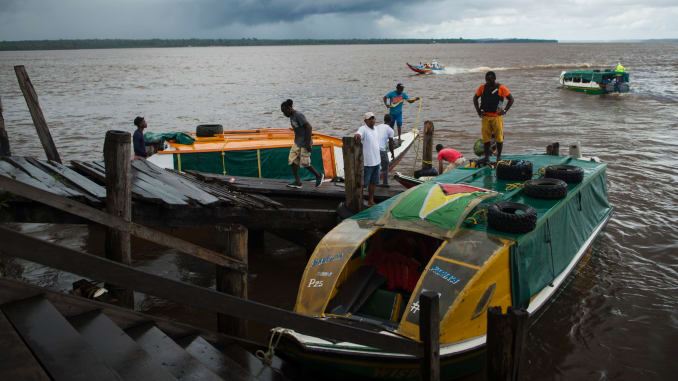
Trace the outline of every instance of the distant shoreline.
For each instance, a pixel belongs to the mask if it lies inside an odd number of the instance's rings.
[[[558,40],[536,39],[465,39],[461,38],[453,39],[266,39],[244,38],[242,39],[88,39],[66,40],[37,40],[15,41],[0,41],[0,51],[53,50],[104,49],[135,48],[201,47],[228,46],[279,46],[302,45],[358,45],[381,44],[472,44],[495,43],[558,43]]]

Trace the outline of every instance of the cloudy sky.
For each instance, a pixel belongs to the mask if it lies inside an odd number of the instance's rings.
[[[678,0],[562,0],[556,1],[534,0],[492,1],[484,0],[190,0],[0,0],[0,40],[111,38],[374,38],[542,38],[565,40],[594,40],[678,38]]]

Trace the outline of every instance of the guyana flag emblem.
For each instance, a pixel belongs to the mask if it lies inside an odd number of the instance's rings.
[[[410,220],[414,219],[425,220],[446,229],[455,229],[459,224],[476,205],[486,198],[496,196],[497,192],[464,184],[425,183],[416,188],[399,202],[391,211],[392,217],[402,220]]]

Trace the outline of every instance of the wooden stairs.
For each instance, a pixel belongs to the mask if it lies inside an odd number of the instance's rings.
[[[248,351],[231,341],[221,342],[219,335],[188,326],[77,297],[50,292],[13,280],[0,278],[0,380],[235,380],[285,381],[285,377],[278,371],[265,365]]]

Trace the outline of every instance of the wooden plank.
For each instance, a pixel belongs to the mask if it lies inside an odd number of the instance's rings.
[[[205,339],[200,336],[191,336],[178,342],[187,352],[215,373],[226,380],[233,381],[246,381],[250,380],[254,381],[258,379],[254,375],[244,368],[236,361],[225,355]]]
[[[1,97],[0,98],[0,157],[5,156],[11,156],[11,150],[7,132],[5,127],[5,123],[3,113],[3,109]]]
[[[362,142],[356,141],[354,137],[345,137],[341,139],[343,143],[342,149],[344,166],[345,190],[345,206],[353,212],[357,213],[363,209],[363,155]]]
[[[78,173],[91,179],[95,182],[101,184],[105,184],[105,171],[101,170],[90,162],[74,160],[70,163],[75,169]]]
[[[125,380],[162,380],[171,381],[176,379],[158,363],[108,317],[99,311],[93,311],[69,319],[70,322],[88,344],[96,351],[97,355]]]
[[[151,321],[165,332],[173,337],[184,337],[198,333],[212,341],[219,342],[231,342],[231,338],[223,335],[174,320],[133,311],[110,304],[68,294],[64,294],[39,287],[16,280],[5,278],[0,278],[0,304],[3,304],[42,295],[52,303],[59,311],[63,315],[68,318],[87,313],[98,311],[103,312],[117,324],[123,330]],[[265,343],[253,343],[248,340],[237,340],[249,346],[265,346]],[[181,318],[176,316],[172,319]]]
[[[51,172],[55,175],[60,176],[67,180],[71,186],[75,187],[89,195],[100,200],[106,199],[106,192],[104,187],[64,165],[53,161],[39,161],[39,162],[45,170]]]
[[[500,307],[490,307],[487,313],[487,376],[489,380],[516,381],[520,379],[519,372],[522,352],[526,335],[529,313],[523,309],[514,309],[509,307],[506,314],[503,314]]]
[[[0,310],[0,348],[2,348],[2,354],[0,357],[0,379],[5,380],[47,381],[51,380],[50,379],[17,333],[4,314]]]
[[[148,353],[170,373],[179,380],[186,381],[222,381],[221,378],[187,352],[163,332],[152,324],[146,324],[141,326],[132,328],[127,330],[127,334],[135,340]]]
[[[129,232],[135,236],[160,245],[171,247],[184,253],[218,265],[241,271],[246,271],[246,264],[238,262],[221,254],[167,234],[147,228],[139,224],[126,222],[122,218],[108,214],[73,200],[55,195],[51,193],[11,179],[0,175],[0,188],[25,198],[41,203],[103,225],[107,227]],[[0,167],[4,164],[0,160]]]
[[[56,309],[51,303],[42,297],[36,297],[2,306],[7,317],[25,342],[52,378],[56,380],[120,380],[120,376],[94,354],[92,350],[77,332]]]
[[[106,209],[108,213],[121,219],[128,225],[131,221],[131,176],[130,172],[131,150],[131,134],[124,131],[110,130],[106,133],[103,152],[106,169]],[[110,227],[106,230],[105,249],[106,258],[128,265],[132,263],[131,254],[131,235],[128,229],[122,230]],[[106,287],[119,304],[134,309],[134,295],[133,290],[125,288],[122,284],[106,284]]]
[[[27,173],[8,162],[4,161],[5,157],[0,160],[0,177],[2,177],[16,181],[50,193],[52,193],[50,189],[43,184],[27,174]],[[58,189],[56,193],[61,195],[66,196],[65,194],[61,193]]]
[[[165,170],[145,160],[135,160],[132,165],[134,170],[138,173],[143,173],[152,177],[163,184],[163,187],[172,189],[175,192],[181,194],[186,198],[196,203],[204,206],[218,203],[219,199],[189,182],[184,180],[183,178],[171,172]]]
[[[4,227],[0,226],[0,241],[5,243],[0,254],[25,259],[47,266],[111,283],[124,284],[134,290],[197,308],[242,319],[255,321],[271,326],[286,327],[305,334],[327,339],[350,342],[407,354],[420,355],[420,348],[416,342],[406,339],[305,316],[252,301],[242,299],[197,286],[168,279],[99,257],[40,240]]]
[[[421,363],[422,381],[440,381],[440,344],[439,340],[440,332],[440,323],[439,300],[440,296],[436,291],[427,290],[422,292],[419,299],[420,307],[420,336],[423,347],[423,360]]]
[[[38,136],[41,142],[48,159],[61,163],[61,160],[38,101],[38,96],[23,65],[13,66],[21,89],[37,131]]]
[[[219,225],[215,228],[218,232],[217,237],[224,249],[224,255],[244,263],[248,263],[248,231],[244,226],[237,224]],[[248,294],[247,273],[237,272],[216,265],[216,290],[231,295],[244,299],[248,299]],[[217,318],[218,331],[225,334],[240,337],[247,337],[247,323],[243,320],[219,314]]]
[[[27,159],[28,158],[16,156],[17,157],[8,157],[4,158],[5,161],[10,163],[27,173],[27,174],[43,184],[50,190],[59,190],[59,194],[65,195],[67,197],[78,197],[83,198],[86,196],[74,189],[70,188],[45,171],[42,167],[38,166]]]

